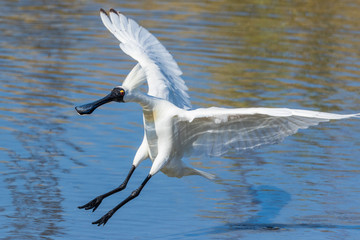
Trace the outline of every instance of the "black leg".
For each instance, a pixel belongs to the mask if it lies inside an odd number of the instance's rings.
[[[126,178],[122,184],[118,187],[109,192],[106,193],[95,198],[86,204],[77,208],[81,209],[85,209],[86,210],[93,209],[93,213],[96,210],[101,203],[103,199],[126,188],[126,186],[136,167],[133,164],[132,167],[129,172]]]
[[[135,190],[124,200],[119,204],[98,220],[92,223],[93,224],[97,224],[98,226],[103,225],[105,225],[115,212],[128,202],[138,196],[145,185],[150,179],[153,176],[149,174],[142,183],[139,188]]]

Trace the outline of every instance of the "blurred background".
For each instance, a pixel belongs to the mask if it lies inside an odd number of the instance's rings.
[[[241,157],[209,158],[189,158],[188,163],[218,176],[220,180],[212,182],[197,176],[180,179],[170,178],[161,173],[157,174],[144,189],[140,196],[118,211],[105,227],[96,227],[91,224],[126,197],[139,185],[148,173],[151,163],[147,160],[135,172],[126,190],[105,200],[94,213],[76,209],[96,196],[118,186],[126,176],[143,135],[141,107],[135,104],[107,104],[89,116],[77,116],[73,106],[96,100],[121,82],[136,63],[118,49],[118,42],[104,27],[99,17],[99,8],[114,8],[135,20],[154,34],[176,59],[184,74],[194,108],[214,106],[233,107],[288,107],[340,113],[360,112],[360,2],[356,0],[258,0],[180,1],[152,0],[112,1],[57,0],[51,1],[1,0],[0,20],[0,236],[5,239],[288,239],[357,239],[360,232],[360,150],[360,122],[356,119],[329,122],[300,132],[279,144],[244,153]]]

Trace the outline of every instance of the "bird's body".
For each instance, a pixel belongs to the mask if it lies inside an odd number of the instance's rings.
[[[146,94],[136,91],[130,93],[125,90],[128,96],[131,95],[131,101],[138,103],[142,106],[143,110],[144,134],[143,142],[139,148],[133,161],[133,164],[136,168],[145,158],[150,158],[153,163],[150,174],[154,175],[160,170],[167,175],[171,177],[181,177],[189,175],[200,175],[210,179],[212,179],[213,175],[186,166],[182,161],[186,148],[183,144],[182,137],[184,136],[180,134],[180,119],[185,118],[187,111],[178,107],[166,100],[150,96]],[[182,129],[183,133],[186,129]]]
[[[133,165],[137,166],[143,160],[149,157],[153,163],[150,174],[154,175],[160,170],[170,177],[181,177],[189,175],[200,175],[212,180],[214,175],[186,166],[181,159],[187,155],[198,155],[221,156],[229,152],[235,153],[265,145],[280,142],[284,137],[296,133],[298,129],[305,128],[325,121],[354,117],[359,117],[358,113],[345,115],[305,110],[282,108],[237,108],[233,109],[212,107],[192,110],[181,109],[168,101],[139,92],[131,92],[131,101],[139,103],[143,107],[144,139],[137,155],[144,157],[134,159]]]
[[[182,72],[170,54],[153,35],[132,20],[111,9],[109,16],[104,10],[100,11],[101,19],[110,32],[120,41],[120,48],[131,57],[138,61],[121,86],[115,87],[109,95],[95,102],[76,107],[79,114],[90,114],[98,107],[111,101],[122,102],[135,102],[141,105],[143,110],[144,134],[143,140],[135,155],[130,171],[125,180],[118,188],[97,197],[80,208],[91,209],[95,210],[104,198],[124,189],[137,166],[144,160],[148,158],[153,162],[149,174],[140,186],[131,195],[93,224],[105,224],[112,215],[121,207],[129,201],[138,196],[142,189],[152,176],[161,171],[170,177],[181,177],[191,175],[198,175],[214,180],[214,175],[188,166],[182,160],[184,156],[195,155],[220,156],[236,153],[268,144],[273,144],[298,131],[325,121],[355,117],[359,118],[360,114],[337,114],[305,110],[282,108],[237,108],[233,109],[221,108],[203,108],[192,110],[186,86],[180,76]],[[139,87],[146,82],[148,83],[148,93],[141,92]]]

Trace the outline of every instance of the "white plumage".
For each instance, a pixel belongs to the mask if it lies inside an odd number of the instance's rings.
[[[185,112],[184,116],[180,116],[177,123],[180,134],[179,138],[182,145],[186,152],[192,155],[196,155],[206,154],[212,156],[221,156],[230,152],[235,153],[265,145],[277,143],[281,141],[287,136],[294,134],[300,129],[304,129],[316,125],[321,122],[352,117],[359,117],[359,114],[344,115],[312,111],[282,108],[243,108],[237,109],[210,108],[206,109],[199,109]]]
[[[167,100],[179,107],[189,109],[191,106],[185,83],[181,77],[182,72],[171,55],[159,41],[150,33],[144,28],[140,26],[134,21],[115,11],[111,10],[108,17],[105,11],[100,11],[100,15],[103,22],[107,28],[120,42],[120,47],[124,52],[135,60],[138,61],[147,78],[149,91],[148,92],[149,95]],[[126,82],[123,86],[133,89],[131,85],[125,85],[129,82]]]
[[[360,117],[359,113],[346,115],[304,110],[281,108],[239,108],[235,109],[217,108],[202,108],[190,111],[191,106],[187,92],[187,88],[181,77],[181,71],[171,55],[159,41],[150,33],[134,21],[111,9],[109,15],[103,9],[99,13],[105,26],[120,42],[120,48],[138,62],[126,78],[122,86],[115,87],[109,95],[97,101],[75,108],[81,114],[90,114],[98,107],[111,101],[124,102],[137,102],[142,106],[144,123],[144,138],[134,158],[132,168],[122,185],[111,191],[97,197],[80,208],[91,209],[95,210],[104,198],[114,193],[124,189],[134,170],[143,160],[150,158],[153,162],[150,172],[138,189],[134,191],[131,195],[93,224],[105,224],[108,220],[119,208],[138,195],[144,186],[153,175],[160,171],[171,177],[181,177],[189,175],[200,175],[209,179],[214,179],[213,175],[188,166],[182,161],[183,156],[203,154],[213,156],[220,156],[279,142],[287,136],[295,133],[300,129],[304,129],[322,122],[353,117]],[[138,88],[147,81],[148,89],[148,94],[141,93]]]

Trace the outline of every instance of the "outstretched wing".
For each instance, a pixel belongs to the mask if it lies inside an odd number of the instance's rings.
[[[181,149],[187,149],[185,155],[189,154],[196,155],[206,154],[212,156],[222,156],[229,152],[237,152],[258,147],[262,145],[278,143],[286,137],[295,133],[300,129],[304,129],[319,123],[335,119],[341,119],[355,117],[360,117],[360,114],[353,114],[345,115],[303,110],[299,110],[282,108],[247,108],[237,109],[209,108],[189,111],[185,111],[175,120],[176,134],[175,139],[177,146],[181,146]]]
[[[148,31],[144,28],[140,26],[133,20],[126,17],[113,9],[110,10],[109,15],[101,8],[100,13],[102,21],[107,28],[120,42],[120,47],[126,54],[130,56],[138,62],[145,73],[148,84],[148,94],[160,98],[168,100],[177,106],[181,108],[189,109],[191,106],[185,83],[181,77],[182,73],[176,62],[171,55],[161,43]]]

